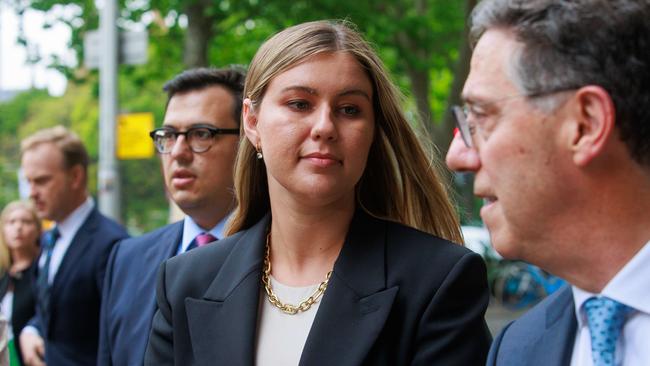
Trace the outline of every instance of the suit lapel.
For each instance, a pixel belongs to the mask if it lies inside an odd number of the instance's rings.
[[[572,293],[570,286],[566,286],[554,301],[547,306],[546,313],[546,329],[539,341],[533,346],[530,359],[531,365],[537,366],[554,365],[569,365],[575,340],[577,324]]]
[[[146,261],[145,263],[161,263],[167,259],[175,256],[177,252],[180,241],[181,242],[184,222],[182,220],[171,225],[167,231],[162,234],[161,240],[164,244],[160,245],[150,245],[147,250],[145,255]]]
[[[96,208],[93,208],[86,220],[79,228],[63,257],[54,279],[50,298],[52,302],[56,294],[61,292],[57,288],[65,284],[67,279],[82,260],[83,255],[87,252],[87,247],[91,244],[94,232],[97,226],[99,217],[99,213]]]
[[[358,365],[362,363],[383,328],[398,290],[398,286],[386,289],[385,276],[385,225],[358,210],[350,226],[349,234],[334,267],[333,273],[306,342],[299,365]]]
[[[147,248],[142,257],[137,259],[140,271],[140,279],[134,287],[140,294],[147,293],[152,293],[152,288],[155,288],[156,278],[160,264],[171,257],[175,256],[182,236],[183,228],[183,220],[169,226],[167,230],[161,234],[159,243],[151,243]],[[136,305],[149,310],[152,316],[156,309],[155,297],[139,296],[134,299]]]
[[[202,299],[186,298],[185,303],[192,346],[197,364],[225,364],[242,365],[254,363],[255,342],[259,304],[261,269],[266,234],[269,223],[270,214],[241,235]]]

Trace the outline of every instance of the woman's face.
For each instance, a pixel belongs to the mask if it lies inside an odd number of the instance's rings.
[[[6,220],[2,229],[5,242],[9,249],[13,250],[23,248],[26,246],[35,246],[38,238],[38,228],[33,216],[27,209],[21,208],[17,208],[9,213],[6,217]]]
[[[373,90],[371,82],[365,71],[353,56],[344,52],[327,52],[310,57],[272,79],[261,102],[253,107],[250,100],[245,99],[243,114],[247,136],[253,145],[259,144],[262,150],[269,180],[269,191],[272,197],[290,197],[306,204],[330,204],[354,199],[354,188],[363,173],[374,134]]]

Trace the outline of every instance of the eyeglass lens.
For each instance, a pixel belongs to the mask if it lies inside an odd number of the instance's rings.
[[[172,151],[179,135],[185,135],[187,143],[192,151],[198,153],[206,151],[211,147],[213,140],[213,134],[208,128],[192,128],[185,132],[182,132],[167,130],[158,131],[154,136],[154,140],[157,150],[161,153],[168,153]]]

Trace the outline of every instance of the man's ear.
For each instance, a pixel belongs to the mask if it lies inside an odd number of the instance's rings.
[[[76,164],[69,169],[69,173],[71,186],[74,190],[80,190],[78,189],[84,190],[86,189],[85,184],[86,186],[86,172],[81,164]]]
[[[256,146],[259,141],[259,135],[257,129],[257,112],[253,103],[249,98],[245,98],[243,102],[242,113],[242,121],[244,125],[244,129],[246,136],[253,146]]]
[[[601,87],[597,86],[585,86],[577,91],[573,98],[574,107],[571,111],[574,123],[572,127],[570,145],[573,155],[574,163],[580,166],[585,166],[602,153],[610,139],[614,136],[615,120],[616,118],[614,104],[608,92]]]

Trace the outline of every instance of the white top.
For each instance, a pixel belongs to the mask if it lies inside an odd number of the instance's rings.
[[[257,342],[256,349],[256,366],[289,366],[298,365],[308,335],[319,307],[322,296],[313,304],[309,310],[292,315],[286,314],[269,302],[264,288],[262,288],[260,298],[261,305],[258,320]],[[282,302],[297,305],[313,293],[321,283],[305,287],[291,287],[279,283],[270,275],[271,284],[275,293]]]
[[[52,253],[49,265],[48,282],[51,285],[67,251],[70,246],[73,239],[79,229],[90,214],[94,206],[92,198],[88,197],[85,202],[78,207],[61,222],[55,223],[59,231],[60,235],[55,244]],[[46,260],[46,254],[43,250],[39,259],[39,269],[42,269]]]
[[[177,251],[177,255],[185,252],[190,244],[194,239],[198,235],[206,231],[202,228],[189,216],[187,214],[184,218],[183,230],[181,242]],[[225,225],[230,215],[226,215],[218,224],[209,231],[215,238],[220,239],[224,237],[224,233]]]
[[[571,366],[593,366],[590,335],[586,317],[582,308],[583,303],[592,296],[605,296],[631,307],[636,310],[629,315],[623,327],[622,333],[617,342],[616,349],[616,366],[626,365],[647,365],[650,359],[650,241],[613,277],[600,294],[593,294],[576,287],[572,287],[578,325],[572,357]]]
[[[4,319],[8,320],[7,324],[7,328],[8,340],[13,339],[13,332],[11,320],[12,316],[13,306],[13,291],[7,290],[0,304],[0,313]]]

